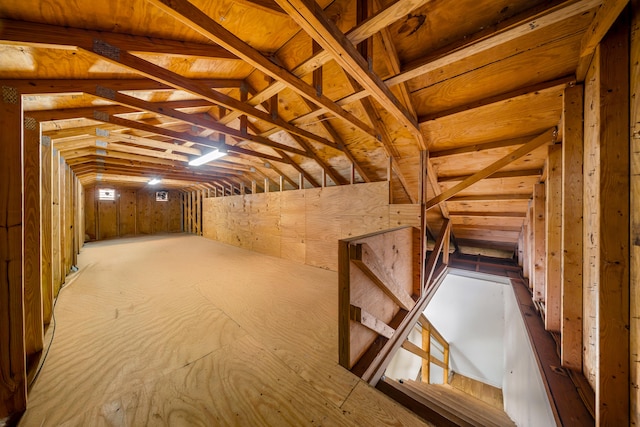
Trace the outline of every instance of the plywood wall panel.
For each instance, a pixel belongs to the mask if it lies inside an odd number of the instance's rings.
[[[119,200],[119,236],[136,235],[136,191],[131,189],[123,189],[118,192]]]
[[[98,219],[100,226],[100,233],[98,237],[99,240],[117,237],[118,236],[117,205],[117,201],[99,200],[98,203]]]
[[[256,194],[206,199],[204,205],[203,219],[206,237],[225,243],[327,269],[337,270],[338,239],[360,235],[404,225],[420,225],[420,205],[394,205],[395,213],[390,224],[389,187],[389,182],[373,183]]]
[[[139,234],[153,234],[153,205],[151,200],[148,194],[144,192],[139,192],[137,195],[137,229]]]

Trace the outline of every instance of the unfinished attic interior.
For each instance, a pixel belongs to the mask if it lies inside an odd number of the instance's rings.
[[[0,390],[0,425],[397,425],[640,426],[640,101],[640,2],[613,0],[214,0],[3,0],[0,6]]]

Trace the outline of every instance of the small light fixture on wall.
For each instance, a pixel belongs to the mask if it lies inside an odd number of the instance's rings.
[[[161,182],[161,179],[159,178],[153,178],[147,183],[150,185],[156,185]]]
[[[214,150],[197,158],[190,161],[189,164],[191,166],[198,166],[207,163],[225,156],[227,152],[226,148],[221,147]]]

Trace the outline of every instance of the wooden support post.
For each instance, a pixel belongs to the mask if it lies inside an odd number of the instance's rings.
[[[59,150],[53,149],[52,154],[52,271],[54,292],[53,293],[54,298],[57,297],[60,288],[63,281],[62,271],[61,234],[61,228],[62,214],[60,194],[61,194],[60,175],[60,166],[61,162]],[[99,236],[99,227],[98,218],[96,218],[96,225],[97,231],[96,236]]]
[[[267,193],[268,193],[270,189],[269,188],[269,178],[265,178],[264,181],[264,192]]]
[[[246,191],[244,182],[243,184],[242,182],[240,185],[240,193],[241,195],[245,195]]]
[[[284,178],[281,174],[279,177],[279,190],[280,192],[284,191]]]
[[[534,185],[533,220],[533,249],[535,252],[534,258],[533,279],[533,297],[534,301],[544,301],[545,291],[545,280],[546,276],[545,271],[546,262],[545,245],[545,184],[542,183]]]
[[[430,330],[430,323],[427,322],[426,324],[422,324],[422,350],[430,356],[430,345],[431,341]],[[421,378],[422,382],[430,383],[430,357],[427,359],[422,359]]]
[[[630,257],[631,261],[630,272],[630,355],[631,360],[630,381],[631,394],[630,399],[631,405],[630,410],[631,416],[630,425],[635,426],[640,425],[640,20],[639,5],[637,1],[632,3],[631,53],[630,97],[631,101],[630,111],[631,124],[631,155],[630,212],[631,216],[630,239],[631,250]]]
[[[43,329],[41,267],[41,247],[40,232],[41,214],[40,205],[41,201],[40,188],[40,124],[32,118],[25,116],[23,122],[23,230],[24,234],[23,259],[23,272],[25,328],[25,350],[27,357],[35,355],[43,349]]]
[[[299,189],[304,189],[304,175],[301,171],[299,174],[298,184],[299,182]]]
[[[447,228],[446,235],[443,242],[443,263],[446,265],[450,264],[449,263],[449,255],[450,247],[451,227]]]
[[[255,180],[252,180],[251,185],[251,190],[252,194],[256,194],[257,186],[257,184]]]
[[[562,146],[557,144],[548,148],[546,194],[546,219],[545,223],[546,231],[545,247],[546,257],[545,271],[546,275],[545,286],[545,328],[550,331],[559,332],[561,323],[561,266],[562,218]]]
[[[326,171],[323,169],[322,168],[321,183],[322,188],[326,187]]]
[[[26,395],[27,391],[26,380],[24,331],[23,254],[22,248],[24,240],[23,229],[22,189],[23,185],[22,164],[22,119],[21,96],[17,89],[12,87],[2,86],[0,96],[0,128],[3,134],[0,150],[0,256],[3,261],[0,264],[0,345],[2,352],[0,359],[0,370],[2,377],[0,384],[0,419],[10,418],[17,423],[18,417],[26,408]]]
[[[355,164],[353,163],[351,163],[350,172],[350,183],[352,186],[355,182],[355,170],[356,172]]]
[[[596,425],[624,426],[630,424],[629,363],[629,302],[630,291],[629,262],[629,85],[629,30],[628,15],[623,13],[597,49],[585,80],[585,104],[591,107],[585,110],[584,185],[585,190],[584,207],[584,228],[585,232],[584,247],[586,265],[584,269],[585,311],[589,316],[595,316],[595,324],[590,323],[591,329],[584,334],[595,332],[596,347],[589,350],[589,366],[595,367]]]
[[[579,371],[582,369],[583,277],[582,271],[583,267],[583,157],[583,85],[576,85],[565,90],[563,99],[564,105],[564,111],[562,185],[562,247],[561,272],[562,293],[561,356],[562,366]]]
[[[44,324],[49,324],[51,319],[53,302],[53,276],[52,269],[53,265],[52,252],[53,237],[52,226],[53,217],[52,214],[52,149],[51,139],[44,135],[41,139],[41,248],[41,257],[42,273],[41,280],[43,304],[43,320]]]

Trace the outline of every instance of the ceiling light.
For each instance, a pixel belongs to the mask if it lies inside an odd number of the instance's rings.
[[[220,158],[226,155],[227,153],[221,150],[217,149],[208,153],[189,162],[189,165],[194,166],[198,166]]]
[[[155,185],[161,182],[161,179],[159,178],[153,178],[147,183],[150,185]]]

